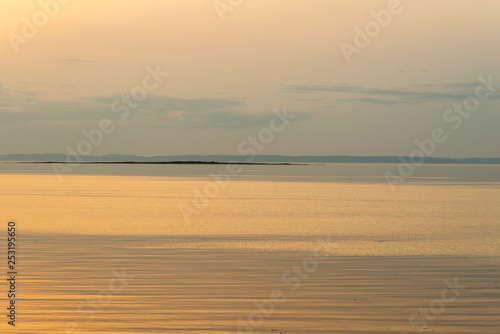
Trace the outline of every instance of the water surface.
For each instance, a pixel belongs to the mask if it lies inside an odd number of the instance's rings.
[[[269,333],[417,333],[422,327],[422,322],[409,323],[409,317],[440,297],[446,281],[457,279],[466,288],[431,321],[427,321],[425,331],[440,333],[500,333],[499,282],[500,191],[497,166],[426,165],[392,192],[384,181],[383,172],[397,165],[248,166],[217,190],[210,175],[224,169],[220,166],[130,165],[86,165],[63,177],[62,182],[42,164],[0,164],[0,202],[4,222],[14,218],[18,225],[19,280],[18,321],[15,333],[64,333],[67,328],[84,333],[234,333],[240,332]],[[273,304],[272,311],[259,311],[259,305],[269,305],[271,293],[280,290],[286,300]],[[121,272],[127,277],[121,291],[110,293],[109,283]],[[207,186],[217,194],[207,198],[204,207],[195,205],[198,192],[203,193]],[[315,260],[315,251],[325,243],[332,246],[324,259]],[[197,211],[186,219],[181,207],[192,207]],[[9,332],[5,322],[0,325],[0,332]],[[8,302],[2,293],[2,304]]]

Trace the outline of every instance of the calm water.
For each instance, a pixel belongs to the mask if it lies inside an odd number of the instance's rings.
[[[245,166],[242,174],[217,187],[209,175],[224,170],[226,166],[134,165],[84,165],[59,180],[51,171],[50,165],[32,164],[0,164],[0,207],[5,227],[14,218],[18,226],[18,313],[16,329],[0,322],[0,333],[237,333],[329,333],[417,333],[421,330],[438,333],[500,333],[500,271],[499,267],[500,207],[500,166],[446,165],[429,165],[418,167],[414,175],[391,192],[383,176],[385,170],[396,171],[396,165]],[[442,302],[441,293],[456,277],[461,287],[453,301]],[[437,300],[430,314],[411,317]],[[6,305],[7,283],[1,282],[1,302]],[[210,198],[197,196],[207,190],[211,192]]]

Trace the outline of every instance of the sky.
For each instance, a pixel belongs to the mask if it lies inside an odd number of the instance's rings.
[[[115,154],[158,155],[201,154],[240,154],[238,147],[252,135],[259,139],[259,154],[308,155],[408,155],[418,148],[416,142],[431,140],[434,129],[441,129],[446,137],[429,155],[443,157],[500,157],[500,85],[499,60],[500,2],[496,0],[375,0],[98,0],[7,0],[0,3],[0,131],[0,154],[27,153],[67,153],[67,147],[76,148],[86,138],[83,132],[101,131],[88,151],[93,155]],[[277,112],[285,111],[294,117],[276,132],[270,125]],[[479,87],[482,100],[476,98],[477,87],[481,85],[481,78],[492,83]],[[103,119],[111,122],[106,133],[99,129]],[[138,98],[127,104],[122,98],[133,93]],[[118,107],[127,107],[127,114],[117,112]]]

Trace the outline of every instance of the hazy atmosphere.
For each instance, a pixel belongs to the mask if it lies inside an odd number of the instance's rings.
[[[4,259],[0,290],[0,333],[38,334],[69,333],[120,334],[438,334],[500,334],[500,265],[500,47],[500,0],[4,0],[0,2],[0,192],[0,250]]]
[[[286,110],[296,118],[259,153],[293,155],[407,155],[416,148],[414,141],[430,138],[435,128],[442,128],[447,138],[432,155],[444,157],[498,157],[500,87],[483,83],[500,81],[498,39],[500,2],[493,0],[471,2],[459,0],[423,1],[337,1],[326,0],[304,1],[232,1],[170,0],[59,1],[54,8],[53,1],[3,1],[0,5],[0,35],[5,36],[0,46],[0,132],[1,154],[24,153],[66,153],[66,146],[74,146],[85,137],[81,131],[98,128],[102,119],[111,119],[114,129],[92,150],[93,155],[118,154],[157,155],[192,154],[239,154],[238,145],[250,135],[255,135],[274,118],[273,109]],[[488,98],[469,100],[462,112],[453,108],[475,93],[481,83],[480,95]],[[40,12],[44,6],[51,15],[46,23]],[[123,100],[132,93],[141,100]]]

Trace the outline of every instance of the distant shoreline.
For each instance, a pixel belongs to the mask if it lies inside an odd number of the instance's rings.
[[[180,164],[203,165],[266,165],[309,165],[302,163],[292,163],[254,162],[229,162],[207,161],[183,161],[151,162],[143,161],[145,162],[137,161],[127,161],[119,162],[121,161],[113,162],[104,162],[96,161],[98,162],[88,161],[82,161],[80,162],[73,162],[80,164]],[[68,163],[65,161],[0,161],[0,163],[22,163],[26,164],[31,163],[43,164],[56,163]]]
[[[413,157],[401,156],[304,156],[268,155],[245,156],[239,155],[188,155],[154,156],[148,157],[144,156],[116,154],[97,156],[77,156],[56,153],[52,154],[8,154],[0,155],[0,162],[51,163],[65,163],[68,159],[72,162],[89,163],[102,163],[137,164],[141,163],[154,164],[226,164],[231,163],[246,164],[250,165],[255,164],[271,165],[276,164],[288,165],[297,164],[329,164],[333,163],[362,164],[404,164],[408,163],[417,164],[477,164],[500,165],[500,158],[480,158],[476,157],[460,158],[434,157],[429,156],[421,159]]]

